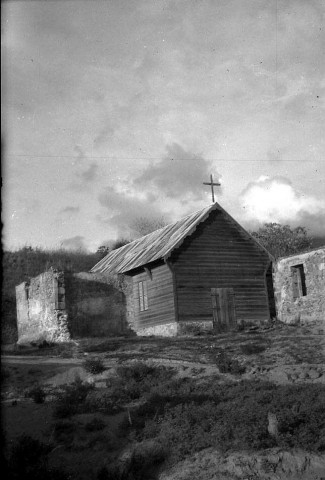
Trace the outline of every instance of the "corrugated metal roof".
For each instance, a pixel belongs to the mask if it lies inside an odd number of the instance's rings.
[[[214,204],[187,216],[176,222],[153,232],[111,252],[106,256],[91,269],[91,272],[95,272],[108,273],[112,272],[119,273],[124,273],[145,265],[160,259],[166,260],[171,254],[173,250],[181,245],[185,238],[193,233],[199,223],[205,220],[213,210],[219,209],[224,213],[240,228],[248,235],[250,235],[226,213],[218,203]],[[261,248],[265,249],[256,242]]]

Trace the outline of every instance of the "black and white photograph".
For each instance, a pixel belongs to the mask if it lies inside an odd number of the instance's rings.
[[[2,5],[1,169],[2,175],[1,424],[3,476],[9,480],[325,480],[325,0],[3,0]]]

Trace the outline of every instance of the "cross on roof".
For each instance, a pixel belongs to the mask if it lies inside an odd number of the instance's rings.
[[[220,186],[222,184],[218,183],[214,183],[213,181],[213,177],[211,173],[210,178],[210,183],[206,182],[203,182],[204,185],[209,185],[211,186],[212,200],[213,204],[215,201],[214,192],[214,188],[212,187],[216,186]]]

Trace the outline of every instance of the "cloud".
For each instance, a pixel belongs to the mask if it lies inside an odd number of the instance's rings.
[[[207,190],[201,183],[209,181],[211,172],[214,173],[214,181],[218,181],[221,177],[217,172],[212,170],[211,164],[200,155],[187,151],[176,143],[167,146],[165,156],[156,164],[152,166],[148,166],[144,172],[134,180],[134,186],[158,191],[161,194],[172,199],[180,200],[184,202],[191,200],[198,201],[206,197]]]
[[[94,161],[86,170],[78,174],[78,175],[81,179],[84,182],[89,183],[95,180],[96,176],[97,176],[98,166]]]
[[[104,125],[99,131],[96,135],[93,142],[95,148],[103,145],[109,141],[113,136],[115,132],[115,129],[112,124],[112,120],[110,119],[106,119],[108,120],[104,121]]]
[[[285,223],[294,226],[300,225],[308,228],[313,234],[324,233],[325,215],[325,202],[319,200],[312,196],[305,195],[295,189],[291,182],[287,178],[278,176],[273,177],[261,176],[257,181],[249,183],[241,194],[241,202],[245,211],[244,216],[244,220],[249,224],[254,226],[268,222]]]
[[[80,211],[80,207],[79,206],[77,207],[72,206],[68,206],[64,208],[62,208],[59,212],[59,213],[68,214],[75,214],[79,212]]]
[[[76,163],[80,163],[79,164],[83,162],[85,158],[85,154],[81,147],[79,145],[75,145],[73,149],[74,151],[77,155],[75,158],[76,158]]]
[[[283,160],[282,149],[280,151],[280,148],[272,147],[267,150],[267,155],[266,153],[267,159],[271,164],[277,164],[277,163],[282,161]]]
[[[117,229],[118,235],[120,237],[131,237],[136,234],[135,221],[141,217],[146,218],[148,221],[160,219],[163,217],[168,221],[168,217],[160,208],[160,207],[153,203],[151,197],[135,195],[120,191],[113,187],[107,187],[99,196],[99,201],[101,205],[105,210],[104,216],[98,215],[96,217],[99,222],[108,224]]]
[[[62,248],[69,250],[79,250],[86,251],[87,249],[85,242],[85,237],[83,236],[78,235],[73,237],[67,238],[62,240],[61,245]]]
[[[87,190],[95,181],[98,177],[98,169],[99,167],[97,163],[93,162],[84,170],[76,173],[77,180],[70,183],[68,188],[78,192]],[[83,155],[78,157],[78,162],[85,160]]]

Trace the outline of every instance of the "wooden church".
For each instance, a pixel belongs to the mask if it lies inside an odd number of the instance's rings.
[[[267,284],[267,275],[270,270],[272,258],[266,250],[217,203],[214,204],[132,242],[110,253],[94,266],[91,271],[106,274],[123,274],[129,277],[132,282],[131,297],[127,300],[131,307],[132,326],[139,335],[175,335],[189,332],[196,328],[222,331],[243,324],[260,323],[270,318],[270,309]]]

